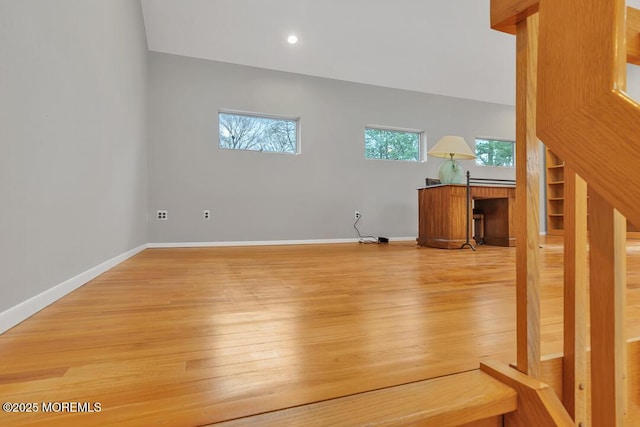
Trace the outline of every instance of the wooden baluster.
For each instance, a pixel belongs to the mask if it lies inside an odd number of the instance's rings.
[[[605,427],[622,426],[626,407],[626,343],[624,329],[626,303],[626,219],[596,192],[589,188],[590,203],[589,208],[590,247],[589,252],[590,280],[591,354],[591,391],[592,425],[596,427]]]
[[[539,297],[539,204],[540,144],[536,136],[536,85],[538,22],[538,15],[536,14],[517,24],[517,46],[516,127],[516,209],[518,221],[516,231],[516,250],[517,314],[517,369],[535,378],[540,378],[540,320]]]
[[[566,409],[575,421],[577,426],[581,422],[586,425],[587,406],[587,358],[586,347],[587,321],[586,310],[587,288],[587,186],[584,180],[575,173],[569,166],[565,165],[564,172],[564,314],[563,402]]]

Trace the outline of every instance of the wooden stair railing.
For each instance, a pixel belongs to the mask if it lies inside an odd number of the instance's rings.
[[[626,42],[625,6],[622,0],[571,0],[555,1],[543,0],[540,4],[540,23],[538,83],[538,106],[537,135],[611,205],[628,218],[634,224],[640,224],[640,171],[637,165],[640,154],[640,105],[623,93],[626,86]]]
[[[635,225],[640,223],[640,168],[635,167],[640,151],[640,105],[623,93],[626,61],[640,66],[640,11],[624,5],[623,0],[566,0],[562,1],[544,0],[491,0],[491,22],[494,29],[516,34],[516,22],[521,22],[539,11],[542,16],[540,36],[540,62],[543,66],[538,70],[540,114],[537,120],[537,136],[564,160],[611,204]]]
[[[564,350],[561,393],[566,410],[577,425],[610,426],[624,426],[627,409],[627,345],[624,332],[624,320],[626,285],[625,215],[633,225],[640,225],[640,134],[640,105],[626,95],[626,61],[640,66],[640,11],[629,7],[621,0],[491,0],[491,28],[517,35],[516,143],[518,232],[517,243],[517,369],[533,378],[542,377],[540,350],[538,231],[538,186],[539,179],[538,138],[566,162],[565,203],[565,291]],[[590,280],[589,295],[594,304],[590,304],[592,350],[588,359],[586,345],[586,275]],[[589,194],[590,251],[588,255],[591,271],[587,272],[587,190]],[[589,360],[591,364],[590,377],[586,373]]]

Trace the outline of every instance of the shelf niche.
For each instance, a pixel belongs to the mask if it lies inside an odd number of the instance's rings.
[[[547,235],[556,236],[560,236],[564,234],[564,161],[549,149],[545,147],[546,155],[546,199],[547,213]],[[640,238],[640,228],[636,227],[627,221],[627,238]],[[587,201],[587,210],[588,208],[588,199]]]

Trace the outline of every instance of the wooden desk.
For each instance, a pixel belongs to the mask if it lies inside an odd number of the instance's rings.
[[[438,248],[459,249],[466,240],[466,185],[439,185],[418,189],[419,217],[419,228],[418,245]],[[484,211],[485,232],[484,239],[485,244],[504,246],[515,246],[515,187],[487,186],[470,186],[472,200],[470,210],[474,207]],[[469,230],[469,236],[473,236],[471,219],[468,224]]]

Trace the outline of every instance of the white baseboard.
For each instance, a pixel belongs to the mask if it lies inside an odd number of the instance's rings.
[[[0,334],[18,324],[57,300],[80,287],[101,274],[145,249],[148,246],[145,244],[126,252],[100,264],[61,283],[47,290],[0,313]]]
[[[155,248],[206,247],[258,246],[281,245],[319,244],[338,243],[351,243],[358,242],[358,239],[348,238],[350,239],[320,239],[298,240],[279,240],[257,241],[239,241],[195,242],[178,242],[156,243],[149,243],[148,248]]]
[[[147,248],[169,248],[210,247],[253,246],[289,245],[324,244],[349,243],[356,243],[360,240],[357,238],[344,238],[342,239],[319,239],[297,240],[278,240],[256,241],[235,241],[213,242],[180,242],[158,243],[148,243]],[[401,241],[416,241],[416,236],[411,237],[393,237],[389,238],[390,242]]]

